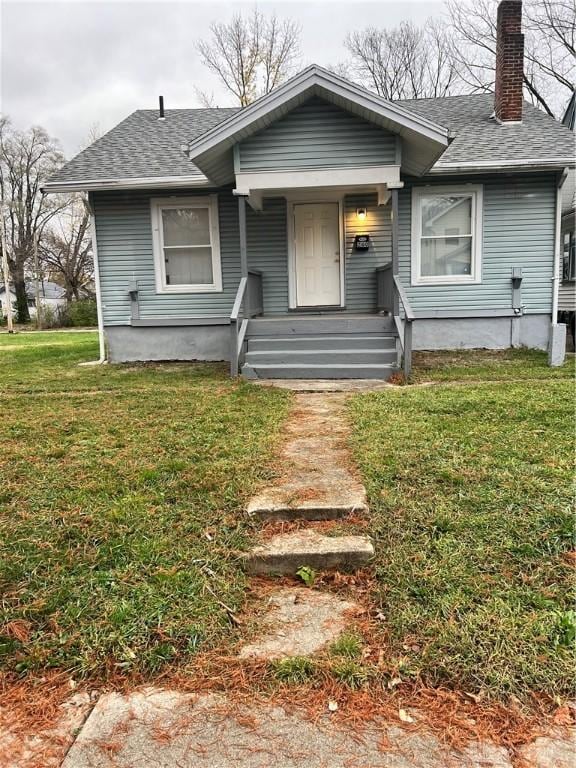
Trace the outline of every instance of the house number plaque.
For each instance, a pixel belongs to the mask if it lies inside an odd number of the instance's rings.
[[[368,250],[370,246],[370,235],[366,234],[359,234],[355,236],[354,243],[354,250],[359,251]]]

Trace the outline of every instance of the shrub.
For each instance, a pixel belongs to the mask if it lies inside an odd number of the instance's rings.
[[[93,299],[84,299],[68,303],[70,304],[55,307],[47,305],[43,305],[41,315],[43,328],[77,327],[88,326],[93,326],[97,325],[97,316],[96,301]]]
[[[97,307],[95,299],[82,299],[82,300],[71,302],[66,308],[66,312],[68,320],[67,325],[72,327],[85,326],[97,326]]]

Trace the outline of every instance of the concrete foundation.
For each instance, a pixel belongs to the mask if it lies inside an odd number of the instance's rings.
[[[149,327],[113,326],[105,327],[109,361],[113,363],[144,361],[169,361],[173,360],[190,361],[221,361],[229,359],[230,329],[229,325],[206,325],[204,326],[155,326]]]
[[[185,326],[105,326],[109,361],[115,363],[142,361],[225,361],[230,359],[230,325],[189,325]],[[524,315],[516,317],[447,318],[437,319],[417,319],[413,325],[413,348],[417,350],[445,350],[481,348],[488,349],[503,349],[520,346],[544,350],[549,349],[550,331],[550,317],[546,315]],[[558,331],[553,338],[558,339]]]
[[[417,350],[443,350],[466,349],[506,349],[512,346],[522,346],[535,349],[548,350],[548,344],[550,319],[548,315],[524,315],[519,317],[496,317],[421,319],[416,320],[413,325],[413,348]]]

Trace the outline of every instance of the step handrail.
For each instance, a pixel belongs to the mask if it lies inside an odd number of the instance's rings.
[[[245,347],[245,341],[249,318],[263,313],[262,274],[260,270],[250,268],[247,276],[243,276],[240,280],[230,317],[231,334],[230,341],[230,371],[231,377],[237,377],[244,359]]]
[[[393,281],[395,293],[398,300],[394,302],[395,307],[398,311],[394,313],[394,321],[398,331],[403,357],[403,371],[406,379],[410,376],[412,367],[412,327],[413,323],[416,318],[411,306],[407,295],[398,275],[393,275]],[[403,306],[404,318],[401,317],[399,312],[400,304]]]

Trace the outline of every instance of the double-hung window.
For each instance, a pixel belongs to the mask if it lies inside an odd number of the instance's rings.
[[[449,187],[428,187],[414,188],[412,194],[412,285],[481,283],[482,213],[482,188],[479,184]]]
[[[151,208],[156,276],[156,290],[162,293],[213,292],[222,290],[222,282],[219,241],[218,208],[216,194],[206,197],[170,198],[160,198],[151,200]]]

